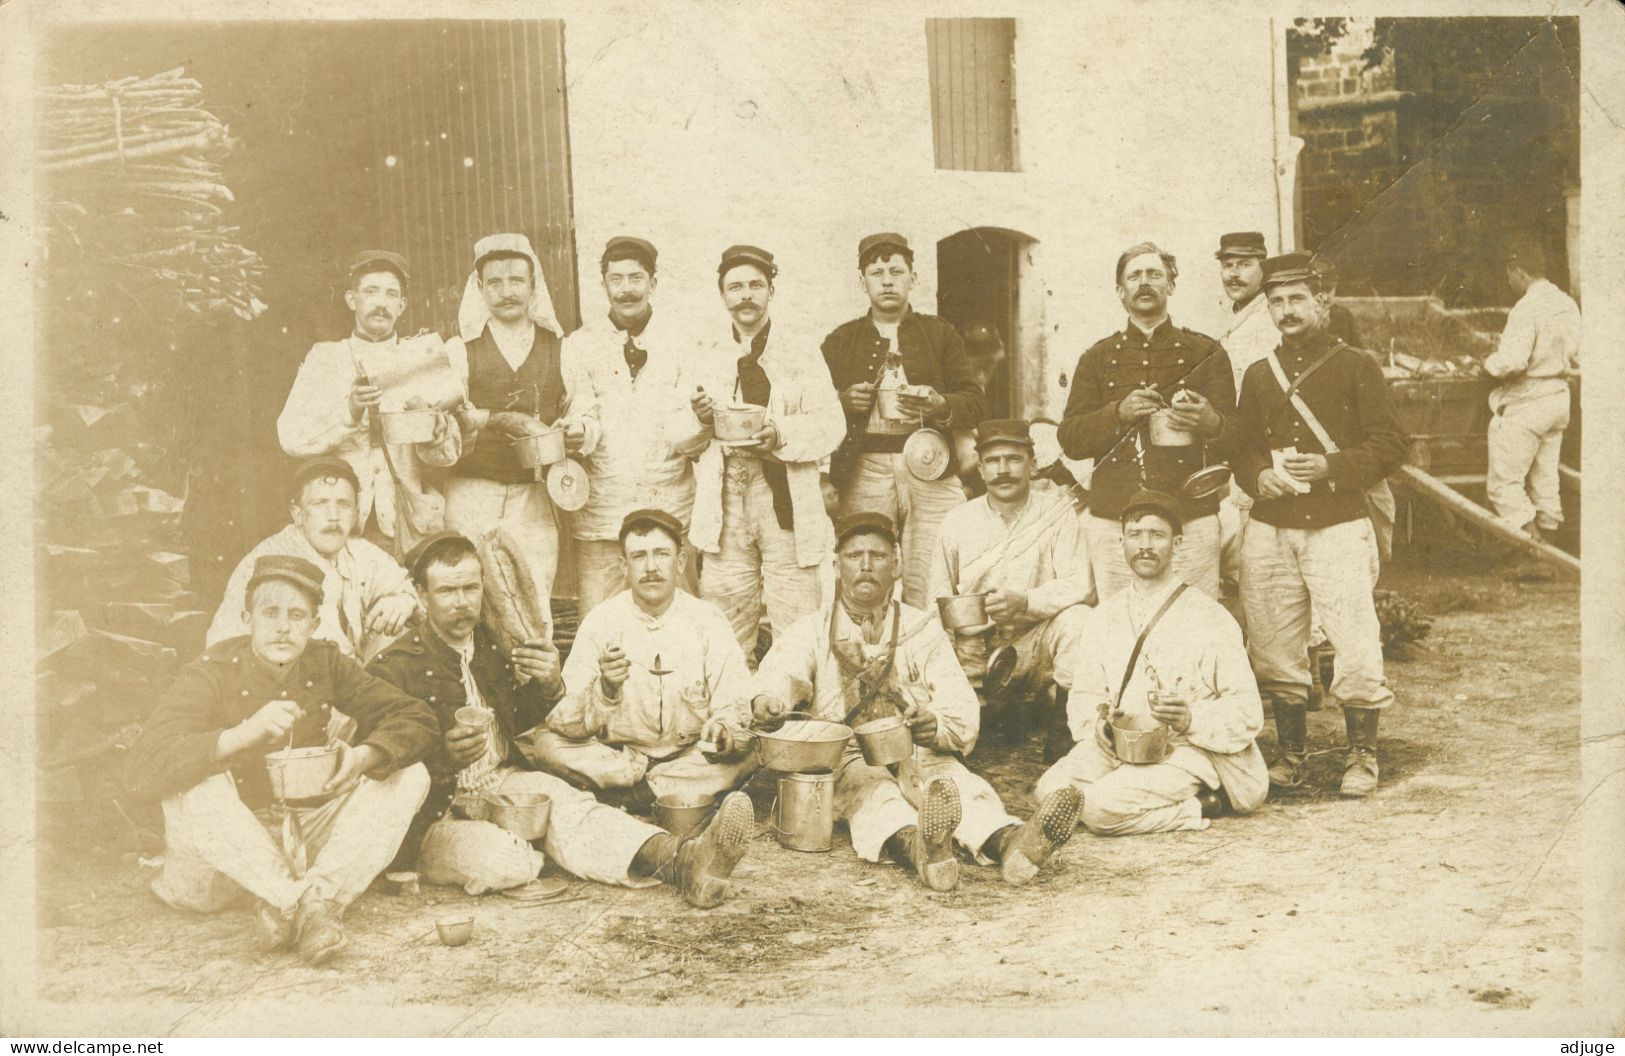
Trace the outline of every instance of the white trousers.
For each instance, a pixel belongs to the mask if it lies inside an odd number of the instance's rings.
[[[559,539],[555,511],[543,483],[506,484],[481,478],[450,477],[445,486],[446,507],[445,522],[447,528],[462,533],[477,542],[500,529],[511,539],[514,560],[523,562],[551,625],[551,596],[557,569]],[[491,579],[491,570],[487,570],[487,589],[498,590],[503,586]],[[493,611],[492,603],[486,602],[487,613]]]
[[[928,609],[929,570],[946,513],[965,501],[964,489],[955,476],[935,481],[921,481],[908,471],[902,454],[862,453],[841,496],[841,512],[843,516],[859,512],[880,513],[890,517],[898,529],[902,560],[902,600],[917,608]]]
[[[1219,516],[1209,515],[1184,523],[1182,531],[1182,540],[1173,557],[1173,571],[1184,582],[1217,600],[1221,598],[1220,574],[1221,532]],[[1133,575],[1124,553],[1121,521],[1091,515],[1084,518],[1098,598],[1103,600],[1130,584]]]
[[[166,831],[165,867],[152,886],[156,895],[173,907],[214,913],[241,899],[243,889],[280,910],[291,910],[306,892],[346,907],[391,863],[431,784],[426,768],[418,763],[379,781],[364,778],[349,792],[315,806],[291,808],[300,821],[309,869],[297,878],[282,849],[282,817],[269,808],[256,812],[243,803],[229,773],[216,774],[162,802]]]
[[[1488,463],[1486,487],[1489,500],[1497,515],[1513,530],[1523,529],[1532,519],[1541,530],[1554,531],[1564,520],[1560,500],[1559,459],[1564,432],[1570,421],[1569,393],[1564,391],[1509,405],[1491,419],[1488,429]]]
[[[781,637],[796,620],[820,608],[820,566],[803,567],[798,564],[794,529],[779,528],[770,487],[756,458],[728,457],[724,471],[722,520],[718,552],[705,554],[700,579],[701,597],[716,604],[725,614],[745,654],[753,663],[759,627],[764,608],[775,638]]]
[[[1031,690],[1040,690],[1052,682],[1070,691],[1072,683],[1072,663],[1081,638],[1081,628],[1090,610],[1084,605],[1072,605],[1055,616],[1014,633],[1009,628],[997,627],[976,635],[954,634],[954,648],[962,668],[974,687],[980,689],[986,674],[988,658],[993,650],[1008,645],[1015,649],[1018,658],[1012,679],[1024,679]]]
[[[496,790],[505,793],[540,793],[551,797],[550,817],[542,848],[562,869],[582,879],[628,887],[649,886],[659,881],[631,876],[630,868],[639,849],[662,830],[598,801],[591,793],[575,788],[559,778],[535,771],[507,768]],[[418,861],[429,878],[428,863],[434,863],[436,874],[444,871],[456,877],[448,882],[479,888],[471,893],[519,886],[538,874],[541,864],[530,849],[510,833],[489,822],[447,817],[431,826],[424,837]]]
[[[742,759],[730,762],[711,762],[693,745],[665,759],[655,760],[630,747],[609,745],[599,740],[573,740],[544,727],[529,731],[518,740],[521,751],[539,769],[603,792],[627,789],[643,780],[655,795],[713,796],[734,789],[746,781],[759,765],[753,750]]]
[[[1209,820],[1203,818],[1196,793],[1204,786],[1219,788],[1218,776],[1208,759],[1198,750],[1183,744],[1163,764],[1126,765],[1096,742],[1092,736],[1078,742],[1068,754],[1051,766],[1037,782],[1034,795],[1039,800],[1070,784],[1083,795],[1082,824],[1098,835],[1130,835],[1172,831],[1206,829]]]
[[[887,769],[866,764],[855,742],[850,743],[837,768],[833,803],[837,819],[847,822],[854,850],[862,860],[880,862],[886,840],[905,827],[918,824],[918,809],[907,800],[897,779]],[[962,818],[953,838],[983,865],[991,861],[980,851],[990,836],[1008,825],[1019,824],[1019,820],[1008,813],[990,783],[970,771],[954,756],[916,747],[915,756],[922,784],[928,786],[934,779],[945,778],[955,784],[961,798]]]
[[[1335,676],[1330,691],[1342,705],[1386,709],[1395,699],[1384,675],[1380,623],[1372,600],[1378,572],[1378,555],[1371,522],[1366,518],[1315,529],[1278,528],[1251,517],[1244,532],[1241,591],[1248,629],[1248,651],[1261,691],[1304,701],[1310,684],[1308,654],[1313,620],[1317,620],[1336,652]]]

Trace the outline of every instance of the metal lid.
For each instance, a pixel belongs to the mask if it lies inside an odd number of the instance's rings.
[[[589,494],[588,476],[585,468],[571,458],[551,465],[547,472],[546,485],[551,498],[556,506],[568,512],[575,512],[586,504]]]

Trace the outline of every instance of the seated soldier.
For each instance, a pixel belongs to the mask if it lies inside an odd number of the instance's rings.
[[[259,899],[255,917],[262,946],[271,951],[297,939],[299,953],[310,964],[320,964],[347,943],[340,915],[391,861],[430,785],[420,761],[438,740],[434,716],[424,703],[372,676],[333,643],[310,638],[322,603],[323,571],[299,556],[261,556],[246,587],[248,635],[219,643],[180,672],[129,753],[128,780],[133,792],[163,797],[166,838],[165,863],[152,888],[169,905],[208,913],[225,908],[247,891]],[[354,721],[357,746],[339,741],[338,767],[317,798],[274,801],[265,756],[274,750],[330,744],[330,726],[346,725]]]
[[[644,509],[627,514],[619,531],[630,587],[599,604],[582,620],[563,671],[565,694],[542,726],[519,738],[520,749],[542,770],[639,808],[664,795],[711,796],[740,786],[755,768],[752,754],[739,750],[748,718],[746,660],[726,616],[713,604],[677,589],[683,561],[682,526],[669,512]],[[702,754],[699,741],[723,744],[718,734],[731,729],[725,741],[735,749]]]
[[[1255,739],[1263,726],[1261,702],[1238,625],[1223,606],[1200,590],[1187,589],[1174,573],[1173,556],[1180,545],[1182,525],[1176,501],[1164,493],[1141,490],[1122,509],[1123,550],[1132,575],[1129,587],[1105,598],[1088,616],[1074,666],[1068,716],[1076,747],[1041,777],[1034,792],[1041,801],[1068,787],[1083,795],[1082,820],[1091,831],[1108,836],[1203,828],[1228,805],[1238,812],[1250,812],[1263,804],[1268,792],[1268,772]],[[1171,750],[1161,762],[1125,763],[1110,726],[1114,718],[1146,727],[1166,726]]]
[[[316,565],[322,572],[323,600],[312,637],[336,643],[342,653],[365,662],[407,626],[416,612],[416,598],[404,570],[388,552],[357,536],[357,475],[345,459],[327,456],[306,460],[296,467],[292,480],[291,523],[259,543],[240,561],[229,580],[206,637],[208,647],[248,632],[244,591],[259,558],[269,555],[297,556]]]
[[[931,596],[939,598],[982,593],[989,623],[950,629],[956,654],[971,684],[988,697],[1013,695],[1023,690],[1045,692],[1053,679],[1062,710],[1071,678],[1068,667],[1077,648],[1079,628],[1095,595],[1086,541],[1069,493],[1046,482],[1033,485],[1033,444],[1026,420],[991,420],[976,427],[978,466],[987,492],[951,510],[944,520],[931,573]]]
[[[670,883],[693,905],[710,908],[725,898],[728,878],[756,831],[750,801],[742,792],[729,795],[705,831],[682,841],[550,775],[534,771],[514,746],[513,736],[541,721],[543,708],[563,692],[558,651],[550,641],[532,641],[516,648],[506,659],[481,622],[483,572],[474,543],[457,533],[440,533],[421,542],[406,559],[427,616],[420,627],[391,646],[372,663],[373,672],[426,701],[437,714],[443,742],[426,760],[433,783],[404,849],[430,882],[461,883],[473,893],[523,884],[536,875],[542,862],[529,846],[489,821],[468,819],[467,802],[485,792],[545,794],[551,798],[550,820],[541,845],[563,869],[583,879],[631,887]],[[458,712],[471,705],[487,709],[495,721],[487,728],[458,721]]]
[[[1005,882],[1025,884],[1076,828],[1079,796],[1066,787],[1041,804],[1033,819],[1024,824],[1006,812],[993,787],[958,761],[974,747],[979,731],[980,707],[936,616],[891,599],[900,561],[893,524],[884,514],[860,513],[843,518],[837,526],[838,585],[835,598],[799,621],[769,650],[753,680],[752,709],[757,720],[769,724],[804,706],[811,717],[852,724],[901,715],[908,724],[916,747],[912,757],[892,769],[867,765],[854,738],[836,770],[834,798],[835,817],[848,823],[854,850],[865,861],[879,861],[883,852],[914,870],[933,890],[951,890],[958,882],[955,840],[983,864],[998,862]]]

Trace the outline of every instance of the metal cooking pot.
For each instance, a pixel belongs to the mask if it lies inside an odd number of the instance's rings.
[[[792,719],[775,731],[757,731],[756,738],[761,763],[764,768],[782,773],[805,773],[821,771],[834,771],[853,732],[847,725],[816,719]]]
[[[489,793],[486,798],[490,805],[489,821],[527,842],[539,839],[545,835],[550,818],[551,800],[548,795],[541,793]]]
[[[1150,442],[1153,446],[1163,447],[1176,446],[1193,446],[1199,441],[1195,433],[1180,429],[1172,424],[1173,411],[1164,409],[1153,412],[1149,418]]]
[[[765,423],[767,408],[759,405],[740,404],[716,408],[713,414],[713,431],[716,439],[724,441],[749,441],[756,432],[760,431]]]
[[[833,799],[834,774],[827,772],[788,774],[778,780],[778,794],[773,813],[773,827],[781,845],[789,849],[810,852],[829,851],[832,846],[834,819]]]
[[[679,794],[658,796],[653,802],[653,813],[656,823],[677,838],[682,839],[702,826],[715,808],[716,796],[698,796]]]
[[[939,597],[937,601],[944,624],[949,630],[959,630],[988,624],[988,619],[985,606],[986,593],[975,593],[943,597]]]
[[[903,411],[901,401],[901,396],[904,390],[899,388],[876,389],[875,397],[879,415],[883,420],[894,421],[913,420],[916,416],[910,415]]]
[[[1172,751],[1168,727],[1154,719],[1139,717],[1126,716],[1112,722],[1111,728],[1115,752],[1122,762],[1139,765],[1151,765],[1163,762]]]
[[[853,732],[857,739],[865,762],[872,766],[889,766],[900,762],[912,756],[914,749],[912,734],[902,717],[892,716],[871,721],[855,727]]]
[[[514,439],[511,443],[516,450],[521,465],[531,468],[547,466],[560,462],[566,457],[566,447],[563,428],[556,426],[547,426],[540,432]]]
[[[304,747],[280,750],[268,753],[264,758],[273,797],[277,799],[300,800],[319,798],[324,795],[323,787],[337,771],[340,758],[340,748],[334,747]]]

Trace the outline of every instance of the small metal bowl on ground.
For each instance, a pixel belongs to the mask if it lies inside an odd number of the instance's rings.
[[[440,915],[435,921],[435,929],[442,944],[449,947],[456,947],[468,943],[473,935],[474,921],[472,914],[462,913]]]
[[[669,794],[656,797],[653,804],[653,813],[656,824],[677,838],[682,839],[701,827],[716,807],[716,797]]]
[[[551,809],[551,798],[543,793],[497,793],[488,793],[486,799],[490,806],[489,821],[527,842],[538,840],[545,836],[549,824]]]
[[[716,440],[731,442],[747,441],[763,428],[768,408],[758,405],[735,405],[715,409],[713,416],[713,430]]]
[[[898,715],[874,720],[859,725],[853,729],[865,762],[872,766],[889,766],[905,760],[913,754],[914,746],[912,735],[906,722]]]
[[[956,631],[986,625],[988,621],[985,605],[987,593],[972,593],[937,598],[937,602],[944,625],[950,630]]]
[[[805,773],[835,770],[854,731],[846,725],[819,719],[791,719],[775,731],[757,731],[756,739],[761,765],[766,769],[782,773]]]
[[[1124,716],[1112,722],[1111,726],[1114,748],[1119,759],[1126,763],[1138,765],[1152,765],[1164,762],[1172,750],[1168,727],[1155,719],[1147,717]]]
[[[391,445],[425,443],[434,440],[437,412],[431,409],[410,409],[412,410],[377,411],[384,442]]]

